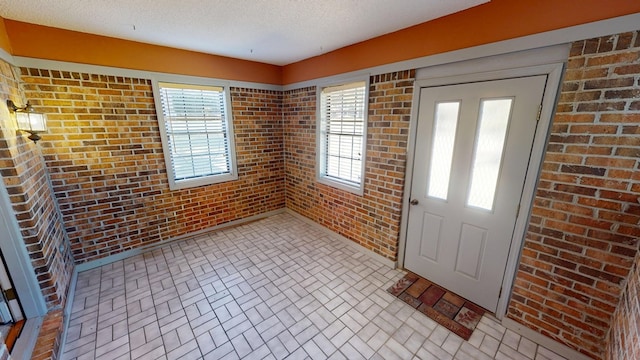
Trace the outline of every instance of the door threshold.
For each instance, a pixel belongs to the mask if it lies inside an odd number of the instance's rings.
[[[22,331],[17,338],[14,346],[11,352],[11,358],[15,360],[29,360],[35,347],[39,332],[43,321],[43,317],[37,317],[25,320]]]
[[[11,324],[7,332],[6,336],[4,336],[4,342],[7,347],[8,351],[11,352],[25,325],[25,320],[21,320]]]

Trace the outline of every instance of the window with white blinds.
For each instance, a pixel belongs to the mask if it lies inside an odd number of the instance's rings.
[[[363,178],[365,158],[367,106],[367,85],[366,81],[361,81],[335,86],[324,87],[319,90],[319,100],[318,152],[319,158],[318,181],[359,194],[363,193]]]
[[[163,143],[168,167],[169,181],[172,189],[177,189],[214,183],[236,179],[232,126],[231,126],[227,109],[228,100],[224,87],[179,84],[173,83],[158,82],[158,90],[161,106],[160,124],[163,129]]]

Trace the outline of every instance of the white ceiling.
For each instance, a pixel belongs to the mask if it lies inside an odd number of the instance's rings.
[[[42,25],[178,48],[263,62],[278,65],[285,65],[404,28],[466,9],[490,1],[486,0],[0,0],[0,17]]]

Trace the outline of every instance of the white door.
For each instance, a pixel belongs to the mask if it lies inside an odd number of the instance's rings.
[[[414,159],[405,262],[404,267],[470,300],[492,312],[496,310],[527,169],[547,75],[422,88],[419,95],[418,125]]]
[[[3,257],[0,255],[0,323],[6,324],[7,323],[23,320],[23,316],[20,305],[16,296],[16,294],[7,272]]]

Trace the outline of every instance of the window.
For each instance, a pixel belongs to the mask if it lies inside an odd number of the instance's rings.
[[[367,92],[368,84],[365,80],[341,85],[319,88],[318,142],[318,181],[342,189],[359,194],[363,194],[363,179],[365,162],[367,105],[368,99]]]
[[[479,127],[475,146],[471,180],[471,185],[468,196],[467,205],[491,211],[493,208],[499,175],[504,154],[506,136],[512,109],[513,101],[512,97],[504,99],[481,99]]]
[[[157,82],[155,89],[157,99],[159,120],[170,188],[177,189],[204,185],[237,179],[232,126],[229,113],[229,95],[223,86],[193,85],[163,82]]]
[[[452,102],[436,102],[435,121],[433,133],[432,148],[427,192],[429,196],[445,200],[448,198],[449,186],[456,131],[459,115],[460,101]]]

